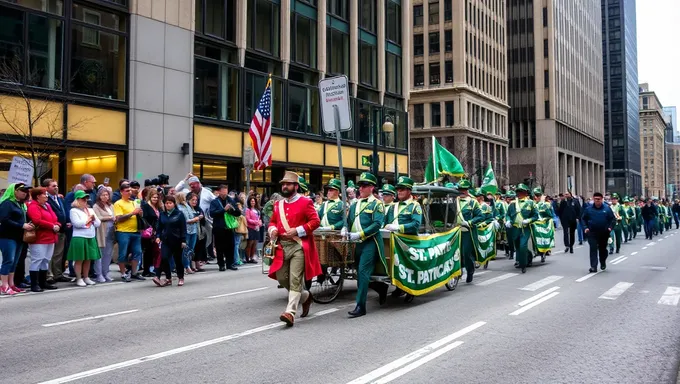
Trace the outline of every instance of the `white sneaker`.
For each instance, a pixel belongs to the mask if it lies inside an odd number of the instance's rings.
[[[86,287],[87,285],[84,281],[83,279],[77,279],[76,284],[77,286],[82,287]]]
[[[97,284],[88,277],[86,278],[84,278],[83,281],[84,281],[86,285],[93,285]]]
[[[113,280],[108,273],[106,276],[104,276],[106,282],[112,282]]]
[[[106,281],[106,280],[104,276],[99,276],[96,278],[96,282],[99,283],[105,283]]]

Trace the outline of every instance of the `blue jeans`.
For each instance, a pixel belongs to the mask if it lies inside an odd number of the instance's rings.
[[[653,219],[651,220],[644,220],[644,230],[646,237],[647,238],[651,238],[653,233],[653,229],[654,221]]]
[[[582,223],[582,220],[579,220],[577,225],[577,229],[578,239],[579,243],[583,243],[584,231]]]
[[[2,254],[2,263],[0,269],[0,275],[5,276],[15,272],[17,263],[21,255],[23,246],[23,242],[18,242],[14,240],[2,238],[0,241],[0,251]]]
[[[186,236],[186,240],[187,248],[193,252],[197,241],[198,235],[197,233],[193,234],[187,234]],[[187,258],[183,257],[183,263],[185,268],[189,268],[191,264],[191,260]]]
[[[116,237],[119,249],[118,263],[125,263],[134,261],[141,262],[142,253],[141,240],[141,236],[139,233],[125,232],[116,232]],[[133,255],[129,258],[127,255]]]
[[[242,242],[242,235],[235,232],[234,233],[234,253],[235,257],[234,258],[235,260],[234,265],[239,264],[237,263],[241,260],[240,249],[239,251],[241,240]]]

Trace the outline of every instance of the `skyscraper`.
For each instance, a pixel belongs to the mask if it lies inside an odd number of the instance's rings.
[[[540,185],[550,194],[570,190],[574,193],[585,195],[604,190],[604,152],[602,70],[602,37],[600,0],[553,1],[514,0],[508,3],[508,48],[509,114],[510,176],[511,182],[519,182],[533,175],[534,185]]]
[[[643,177],[643,195],[648,196],[664,197],[666,189],[666,158],[666,148],[665,143],[667,123],[662,109],[662,105],[655,92],[649,90],[649,85],[645,83],[639,85],[639,110],[641,126],[640,134],[642,138],[642,156],[644,163],[642,175]]]
[[[674,106],[666,106],[668,107],[663,107],[663,111],[669,118],[674,131],[674,142],[676,143],[680,143],[680,128],[677,124],[677,108]]]
[[[636,0],[602,0],[602,28],[604,99],[605,155],[607,190],[624,195],[640,195],[642,191],[641,159],[639,120],[636,17]]]

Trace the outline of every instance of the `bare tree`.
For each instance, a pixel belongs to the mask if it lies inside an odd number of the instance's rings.
[[[25,88],[22,84],[22,74],[21,63],[17,60],[0,62],[0,81],[4,82],[0,97],[0,125],[4,125],[5,129],[0,133],[0,137],[6,144],[4,149],[15,152],[17,156],[24,157],[28,156],[28,160],[33,167],[33,179],[34,185],[39,185],[40,180],[51,168],[50,159],[64,149],[67,143],[67,133],[79,130],[87,123],[88,119],[65,123],[62,116],[63,108],[63,101],[57,102],[49,97],[33,98],[26,94]],[[38,75],[27,74],[26,78],[34,78]]]
[[[554,170],[555,160],[552,156],[546,161],[538,161],[536,165],[536,169],[534,177],[535,185],[540,187],[542,191],[547,191],[549,187],[552,188],[555,181],[555,174]]]

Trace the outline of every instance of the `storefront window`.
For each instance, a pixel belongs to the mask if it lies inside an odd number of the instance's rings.
[[[317,58],[317,44],[316,21],[302,16],[296,13],[291,13],[291,60],[300,64],[314,68],[316,68]]]
[[[280,23],[279,10],[279,5],[266,0],[249,0],[247,8],[247,20],[252,21],[248,23],[247,39],[249,48],[265,52],[274,56],[279,56]]]
[[[123,178],[125,173],[124,154],[122,151],[114,151],[79,148],[69,148],[66,153],[66,185],[61,188],[62,191],[69,191],[72,187],[80,182],[80,176],[86,173],[92,174],[100,184],[107,176],[113,185],[119,180]]]
[[[320,134],[319,109],[319,97],[317,88],[307,87],[296,85],[291,83],[288,90],[289,110],[288,118],[289,126],[289,131],[304,133],[309,133],[317,135]]]
[[[267,75],[250,72],[246,72],[245,98],[246,106],[246,113],[243,119],[243,123],[250,124],[251,121],[261,97],[265,90],[267,79]],[[283,85],[281,80],[277,78],[272,78],[272,99],[271,106],[272,128],[277,129],[284,129],[283,120]]]
[[[346,34],[338,30],[328,27],[327,30],[327,72],[330,74],[345,74],[349,73],[349,35]]]
[[[7,180],[11,164],[15,156],[19,156],[27,159],[31,159],[31,153],[18,148],[13,148],[7,145],[6,149],[0,150],[0,189],[5,189],[8,185]],[[39,177],[40,179],[53,178],[58,179],[59,175],[58,171],[60,159],[59,154],[57,150],[52,151],[45,149],[37,149],[36,154],[44,155],[45,161],[39,161],[39,165],[38,169],[40,169]]]

